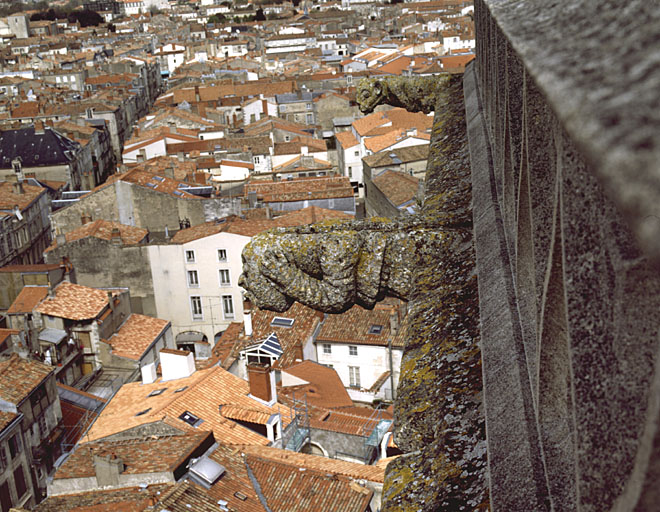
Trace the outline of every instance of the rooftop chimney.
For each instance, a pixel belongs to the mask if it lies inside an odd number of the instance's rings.
[[[116,245],[120,245],[122,244],[121,233],[118,227],[113,227],[111,231],[110,237],[112,244]]]
[[[162,349],[160,352],[160,360],[162,372],[162,381],[173,380],[188,377],[194,373],[196,368],[193,354],[189,351],[168,349]]]
[[[123,472],[125,468],[123,462],[113,454],[106,455],[94,455],[93,461],[98,487],[118,486],[121,473]]]
[[[253,333],[252,325],[251,312],[251,308],[252,306],[249,300],[245,299],[243,303],[244,332],[245,336],[251,337]]]
[[[266,364],[254,363],[248,363],[247,368],[250,393],[250,396],[267,405],[273,405],[276,401],[276,392],[275,375],[270,366]]]
[[[391,312],[390,317],[390,328],[391,336],[393,337],[397,335],[399,327],[399,320],[398,311],[394,310],[396,311]]]
[[[13,193],[17,195],[23,195],[25,192],[22,181],[17,181],[12,184],[13,189]]]
[[[149,384],[155,382],[157,377],[156,366],[153,362],[141,367],[142,384]]]

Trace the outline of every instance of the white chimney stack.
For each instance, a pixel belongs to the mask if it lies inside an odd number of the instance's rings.
[[[251,337],[253,333],[251,314],[252,305],[250,301],[244,298],[243,307],[244,331],[245,336]]]
[[[162,349],[160,352],[160,360],[162,372],[162,381],[174,380],[191,376],[196,370],[193,353],[185,350]]]
[[[141,367],[142,380],[142,384],[149,384],[155,382],[157,376],[155,363],[153,362]]]

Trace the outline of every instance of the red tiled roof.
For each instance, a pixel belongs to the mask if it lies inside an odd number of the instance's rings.
[[[115,221],[110,221],[101,219],[87,223],[66,233],[65,236],[67,243],[86,238],[93,237],[108,241],[111,241],[114,230],[118,230],[123,245],[136,245],[145,241],[149,233],[148,229],[122,224]],[[52,250],[58,245],[55,240],[52,245],[46,249],[45,253]]]
[[[2,411],[0,411],[0,432],[1,432],[15,420],[18,416],[18,414],[10,412]]]
[[[275,202],[282,202],[331,198],[353,197],[353,190],[348,177],[344,176],[330,176],[324,177],[297,179],[277,182],[250,180],[245,184],[245,194],[254,191],[261,200],[266,203]]]
[[[317,337],[316,343],[329,342],[387,346],[390,335],[390,316],[393,310],[396,311],[396,306],[387,307],[383,305],[372,310],[365,309],[357,304],[342,314],[327,314]],[[392,339],[392,345],[398,347],[404,347],[404,329],[400,327],[398,332]],[[369,334],[369,329],[376,324],[382,326],[381,334]]]
[[[24,359],[13,353],[8,360],[0,361],[0,399],[10,402],[14,404],[18,404],[24,399],[37,387],[41,384],[51,372],[54,372],[54,368],[45,364],[31,360]]]
[[[347,149],[357,145],[358,141],[350,130],[337,133],[335,136],[337,140],[343,149]]]
[[[38,186],[30,185],[23,183],[23,194],[16,194],[14,191],[13,183],[5,181],[0,181],[0,210],[13,210],[14,206],[18,206],[20,210],[24,210],[41,195],[46,193],[46,189]]]
[[[53,316],[75,320],[81,320],[92,319],[98,316],[108,305],[108,291],[79,285],[63,281],[54,290],[55,296],[41,302],[36,309],[37,312]],[[119,292],[110,292],[115,296]]]
[[[313,361],[304,361],[286,368],[285,372],[309,383],[308,384],[298,385],[291,388],[282,386],[278,393],[288,395],[292,392],[299,396],[306,392],[308,404],[327,408],[353,406],[353,403],[341,380],[335,370],[320,364]]]
[[[391,202],[394,206],[398,207],[414,199],[418,191],[419,183],[419,179],[404,173],[391,170],[387,170],[372,180],[374,184]]]
[[[266,497],[270,508],[275,512],[307,512],[311,510],[339,510],[343,512],[362,512],[366,510],[372,497],[372,491],[359,485],[346,477],[337,476],[310,469],[301,470],[296,466],[265,459],[256,456],[248,455],[245,460],[259,484],[262,492]]]
[[[112,354],[134,360],[139,360],[152,343],[157,339],[170,324],[170,321],[134,313],[129,316],[119,329],[107,342],[112,348]]]
[[[137,474],[174,471],[178,467],[198,448],[205,443],[212,443],[213,434],[207,430],[197,432],[189,432],[178,435],[156,436],[150,436],[145,439],[134,439],[114,441],[97,441],[82,444],[74,451],[54,475],[55,480],[75,478],[95,477],[94,456],[114,456],[122,461],[125,466],[123,474]]]
[[[314,455],[290,451],[267,446],[246,446],[239,447],[242,452],[261,457],[263,459],[275,460],[301,468],[307,468],[329,473],[333,473],[356,479],[363,479],[374,482],[382,483],[384,480],[384,468],[356,463]]]
[[[202,420],[203,429],[212,430],[217,441],[229,444],[269,444],[268,439],[221,415],[219,406],[230,405],[275,415],[279,408],[266,406],[248,396],[250,387],[246,381],[217,366],[204,370],[198,370],[189,377],[164,382],[160,380],[150,384],[144,384],[137,382],[125,384],[107,405],[88,433],[84,440],[96,440],[136,426],[168,418],[179,428],[189,428],[189,425],[178,417],[187,410]],[[164,393],[149,397],[150,392],[165,388]],[[147,409],[143,415],[135,415]],[[284,426],[289,422],[283,418]]]
[[[10,315],[15,314],[30,314],[37,305],[42,300],[47,296],[49,290],[48,286],[24,286],[6,313]]]

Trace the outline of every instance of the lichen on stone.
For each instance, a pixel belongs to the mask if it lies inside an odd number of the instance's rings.
[[[419,110],[436,109],[427,172],[424,204],[419,215],[404,218],[333,222],[271,231],[254,238],[244,251],[244,274],[240,281],[258,306],[282,311],[296,299],[321,311],[341,312],[356,303],[369,307],[388,294],[407,299],[409,320],[395,409],[394,441],[406,454],[387,465],[383,495],[383,512],[426,510],[487,510],[489,506],[479,338],[479,307],[472,232],[471,187],[461,77],[430,78],[424,93],[401,82],[399,87],[381,89],[374,80],[361,83],[361,107],[369,109],[384,101]]]
[[[448,80],[448,76],[409,77],[365,78],[360,81],[357,88],[356,95],[360,110],[364,113],[371,113],[379,105],[387,105],[404,108],[412,112],[420,112],[429,113],[435,110],[438,99],[443,96],[439,93],[446,85]]]

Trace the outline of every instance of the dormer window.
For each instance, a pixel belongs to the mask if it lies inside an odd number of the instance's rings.
[[[368,334],[379,335],[382,333],[383,326],[381,325],[372,325],[369,329]]]

